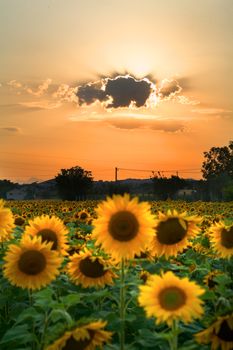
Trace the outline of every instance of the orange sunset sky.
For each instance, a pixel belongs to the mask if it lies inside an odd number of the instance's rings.
[[[114,180],[114,168],[145,169],[157,171],[179,170],[179,174],[184,177],[200,178],[204,152],[215,146],[227,145],[233,136],[233,102],[232,98],[233,82],[233,0],[43,0],[39,1],[23,0],[0,0],[0,7],[0,165],[0,179],[24,182],[54,178],[60,169],[78,165],[92,172],[95,180]],[[120,171],[119,178],[138,177],[149,177],[151,172]]]

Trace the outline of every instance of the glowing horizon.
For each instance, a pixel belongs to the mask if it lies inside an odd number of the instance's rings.
[[[20,2],[3,0],[0,4],[2,61],[0,87],[0,179],[25,182],[32,178],[46,180],[56,175],[60,169],[78,165],[92,172],[95,180],[114,180],[114,167],[134,169],[150,169],[156,171],[176,170],[183,177],[201,178],[200,170],[203,160],[203,152],[214,146],[228,145],[233,133],[233,108],[231,94],[233,82],[233,50],[232,46],[233,26],[231,15],[233,4],[226,0],[187,1],[181,0],[177,3],[172,0],[121,1],[108,4],[104,2],[73,0],[68,2],[49,0],[33,3],[24,0]],[[149,173],[121,171],[119,177],[150,177]],[[182,169],[190,169],[190,173],[181,172]]]

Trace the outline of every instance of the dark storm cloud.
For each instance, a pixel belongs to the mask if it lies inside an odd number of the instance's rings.
[[[79,87],[77,92],[77,96],[79,99],[79,105],[86,104],[88,105],[93,103],[97,100],[99,100],[101,102],[105,101],[107,98],[106,92],[105,91],[101,89],[102,83],[90,83]]]
[[[178,82],[176,80],[172,80],[164,79],[162,82],[160,87],[158,91],[158,94],[161,99],[169,99],[173,97],[177,94],[180,93],[182,89]]]
[[[142,107],[146,102],[149,97],[152,90],[151,83],[146,80],[136,80],[131,77],[118,77],[114,79],[108,79],[106,84],[105,91],[108,96],[112,97],[112,102],[107,105],[108,108],[128,107],[133,101],[137,107]]]
[[[97,100],[104,103],[106,108],[110,108],[129,107],[133,102],[136,107],[141,107],[146,105],[146,102],[150,95],[153,90],[153,83],[148,79],[141,79],[139,80],[131,76],[127,75],[125,76],[118,76],[114,78],[102,78],[100,82],[87,84],[83,86],[79,86],[77,93],[77,97],[79,98],[79,104],[89,104],[93,103]]]

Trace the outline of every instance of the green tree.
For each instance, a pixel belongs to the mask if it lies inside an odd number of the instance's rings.
[[[204,157],[205,159],[202,165],[202,168],[203,178],[207,179],[216,178],[220,175],[224,174],[228,176],[233,179],[233,141],[229,141],[229,146],[217,147],[212,147],[208,152],[204,152]]]
[[[125,193],[130,193],[130,186],[126,184],[117,182],[110,182],[108,185],[107,191],[107,195],[111,197],[116,194],[123,195]]]
[[[223,196],[225,201],[233,201],[233,180],[232,180],[230,181],[229,181],[223,189]]]
[[[59,174],[55,178],[59,193],[62,199],[69,200],[76,200],[85,199],[85,198],[93,183],[93,179],[91,171],[84,170],[84,169],[78,166],[67,169],[61,169]]]
[[[10,191],[15,188],[19,187],[19,184],[18,183],[14,183],[9,180],[3,179],[5,180],[0,180],[0,198],[4,198],[5,200],[6,196],[6,194],[9,190]]]
[[[152,178],[154,190],[154,193],[157,198],[161,200],[165,200],[169,198],[172,198],[179,189],[183,189],[186,185],[186,181],[178,176],[173,175],[169,178],[163,177],[158,177],[156,176]]]

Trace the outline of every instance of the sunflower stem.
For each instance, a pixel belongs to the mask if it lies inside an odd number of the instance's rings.
[[[6,324],[8,322],[9,316],[9,305],[8,300],[6,300],[5,309],[5,318]]]
[[[228,260],[229,266],[229,270],[232,280],[233,278],[233,256],[230,256],[232,257]]]
[[[41,346],[41,350],[45,349],[44,348],[44,344],[45,336],[48,324],[48,316],[47,312],[45,313],[44,324],[43,331],[41,337],[41,342],[40,340]]]
[[[28,295],[29,301],[29,305],[31,308],[33,304],[33,300],[32,289],[31,288],[29,289],[28,290]]]
[[[178,350],[178,322],[175,320],[173,320],[171,331],[171,338],[169,344],[170,342],[170,350]]]
[[[28,289],[28,290],[29,306],[32,307],[33,305],[33,293],[31,288]],[[32,332],[34,336],[35,334],[35,324],[33,319],[32,321]],[[32,341],[31,347],[32,345],[32,350],[36,349],[35,348],[35,341]]]
[[[121,261],[120,280],[120,314],[121,326],[119,335],[120,345],[120,350],[124,350],[125,338],[125,267],[124,261],[123,257]]]

